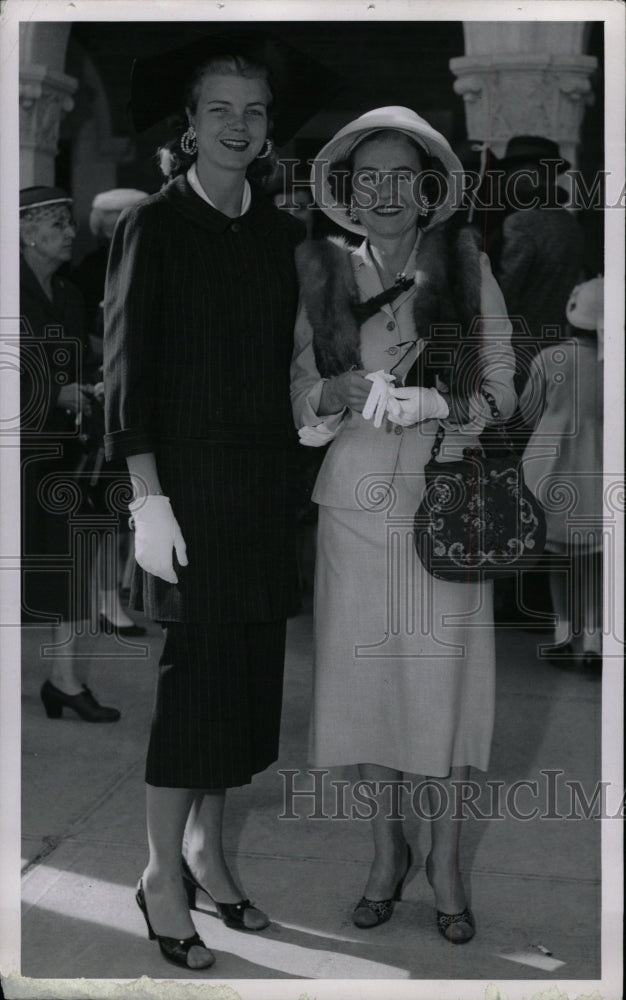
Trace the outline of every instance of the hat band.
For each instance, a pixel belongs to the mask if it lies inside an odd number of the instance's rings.
[[[72,204],[73,199],[68,197],[64,198],[60,198],[38,202],[27,205],[21,206],[19,210],[21,212],[40,207],[47,206],[51,206],[56,204],[67,203]]]

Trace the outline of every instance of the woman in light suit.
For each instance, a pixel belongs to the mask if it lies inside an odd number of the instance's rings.
[[[315,599],[316,658],[311,738],[314,766],[358,765],[361,779],[376,782],[400,781],[404,772],[437,778],[438,788],[429,787],[432,844],[425,868],[436,898],[438,930],[452,943],[464,943],[474,935],[474,919],[468,907],[458,865],[461,822],[453,817],[452,781],[468,780],[470,766],[487,769],[493,724],[495,658],[491,584],[452,584],[429,576],[412,549],[412,521],[424,488],[424,474],[440,419],[447,429],[440,460],[456,458],[493,417],[483,391],[491,393],[504,420],[512,414],[515,403],[510,328],[502,296],[470,233],[454,225],[454,173],[463,169],[445,139],[410,109],[393,107],[373,110],[345,127],[320,152],[313,167],[314,196],[325,213],[349,231],[366,238],[357,249],[332,240],[299,248],[300,298],[292,372],[292,403],[302,442],[314,445],[332,440],[312,497],[320,506]],[[375,853],[367,885],[352,917],[357,927],[373,927],[389,920],[413,860],[400,820],[385,819],[384,792],[372,821]],[[440,794],[450,803],[442,814],[438,804]],[[336,180],[347,180],[342,198]]]

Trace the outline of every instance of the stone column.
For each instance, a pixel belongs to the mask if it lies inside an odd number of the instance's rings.
[[[59,130],[62,116],[74,107],[73,94],[79,84],[75,79],[43,65],[27,65],[20,68],[19,92],[20,120],[20,187],[54,183],[55,160],[58,150]]]
[[[585,107],[594,101],[590,77],[597,64],[596,58],[582,54],[586,28],[585,22],[496,22],[466,23],[464,27],[466,55],[450,60],[450,69],[456,77],[453,90],[464,99],[468,138],[473,141],[486,142],[497,156],[503,156],[508,140],[515,135],[535,135],[550,138],[559,144],[561,154],[575,167],[577,160],[577,149]]]

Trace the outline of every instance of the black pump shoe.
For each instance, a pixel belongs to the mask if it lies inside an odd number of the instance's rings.
[[[392,898],[383,900],[372,900],[362,895],[354,910],[352,918],[355,925],[361,929],[367,929],[378,926],[388,921],[393,914],[395,903],[401,899],[403,887],[413,863],[413,858],[410,845],[407,845],[407,863],[404,873],[397,882]]]
[[[135,899],[145,919],[150,940],[157,940],[163,957],[172,964],[195,971],[208,968],[214,964],[215,957],[206,946],[197,932],[185,939],[178,939],[156,934],[153,929],[149,919],[143,886],[143,880],[140,879],[137,889]],[[211,958],[203,964],[198,966],[188,966],[188,956],[190,949],[195,946],[199,946],[206,950]]]
[[[221,903],[215,900],[205,887],[200,884],[191,871],[186,860],[183,856],[181,860],[184,887],[187,894],[188,905],[191,910],[196,909],[196,895],[198,890],[202,891],[213,901],[218,915],[227,927],[237,930],[253,933],[265,929],[271,922],[265,915],[265,922],[257,927],[248,927],[243,920],[246,909],[257,909],[251,903],[249,899],[243,899],[235,903]]]
[[[57,688],[47,679],[41,688],[40,695],[48,718],[62,718],[63,708],[72,708],[84,721],[93,722],[114,722],[120,720],[120,713],[117,709],[100,705],[96,700],[88,687],[83,684],[83,691],[76,695],[68,695]]]
[[[124,637],[138,637],[146,634],[146,628],[135,623],[128,626],[119,626],[114,624],[104,613],[100,613],[99,618],[101,629],[106,634],[115,634]]]

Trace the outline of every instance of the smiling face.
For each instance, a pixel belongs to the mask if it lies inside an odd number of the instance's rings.
[[[73,243],[76,233],[76,227],[69,208],[66,204],[42,209],[30,219],[26,218],[22,225],[23,240],[31,254],[43,264],[56,267],[71,260]]]
[[[356,150],[353,157],[353,203],[358,221],[364,226],[370,237],[394,238],[416,230],[418,219],[423,210],[419,198],[419,175],[422,169],[422,164],[418,150],[408,137],[396,132],[388,132],[364,141]]]
[[[264,79],[233,74],[209,72],[202,77],[197,89],[197,105],[194,112],[188,111],[190,121],[195,127],[198,149],[198,168],[206,171],[211,169],[245,171],[261,150],[267,134],[268,120],[267,109],[270,98],[269,89]]]

